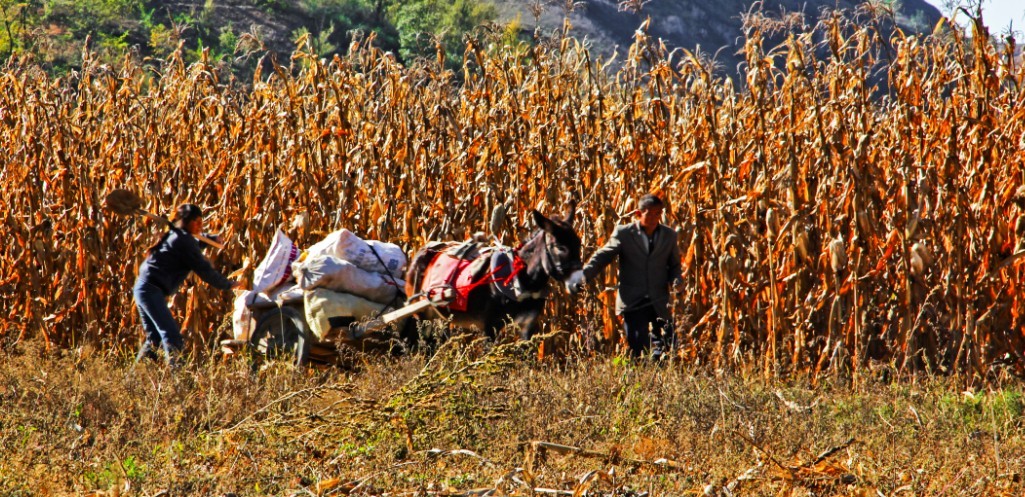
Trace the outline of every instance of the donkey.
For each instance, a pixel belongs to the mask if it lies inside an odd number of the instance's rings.
[[[583,281],[581,254],[581,241],[572,225],[576,207],[572,205],[564,218],[548,218],[536,210],[531,212],[538,229],[518,248],[487,247],[479,251],[486,257],[490,254],[487,264],[479,264],[471,284],[455,289],[468,292],[463,295],[466,310],[441,307],[436,308],[443,316],[450,317],[453,325],[466,328],[476,327],[493,340],[508,323],[514,325],[520,338],[529,340],[538,330],[537,320],[543,309],[548,294],[550,278],[561,281],[571,293],[576,293]],[[442,251],[437,247],[450,245],[435,244],[420,249],[413,256],[406,275],[407,286],[406,293],[412,297],[423,296],[429,299],[433,288],[422,288],[429,283],[425,278],[430,262]]]

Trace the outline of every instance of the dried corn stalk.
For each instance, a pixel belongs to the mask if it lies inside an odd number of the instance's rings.
[[[95,338],[115,345],[139,339],[128,287],[145,248],[158,234],[152,225],[106,214],[100,206],[105,194],[122,187],[147,197],[149,210],[162,214],[187,200],[208,207],[211,227],[237,241],[219,263],[262,256],[276,227],[287,226],[300,246],[341,227],[416,249],[430,239],[463,238],[481,230],[513,243],[529,230],[529,209],[543,204],[555,210],[567,194],[579,199],[585,256],[605,239],[619,220],[615,210],[644,191],[659,191],[671,206],[667,218],[681,229],[687,285],[675,304],[687,359],[729,367],[764,366],[769,374],[866,369],[871,361],[895,362],[910,368],[985,374],[1000,361],[1021,375],[1025,345],[1020,266],[1014,254],[1024,245],[1025,121],[1018,98],[1025,71],[984,40],[941,29],[929,37],[887,36],[869,16],[861,26],[834,12],[807,31],[754,14],[746,15],[746,87],[739,91],[702,53],[670,52],[642,31],[622,64],[596,59],[575,39],[484,52],[485,40],[472,40],[460,81],[435,62],[406,68],[365,40],[357,40],[348,55],[323,60],[303,41],[287,66],[256,76],[250,89],[235,87],[220,69],[202,61],[187,67],[177,54],[155,69],[130,58],[118,69],[89,63],[72,76],[55,80],[25,60],[11,59],[0,77],[0,234],[7,247],[0,256],[0,337],[42,336],[57,347]],[[546,326],[614,338],[607,299],[555,296]],[[175,308],[203,340],[221,321],[229,302],[199,285],[177,297]],[[764,48],[765,33],[790,30],[783,45]],[[887,68],[875,56],[891,53]]]

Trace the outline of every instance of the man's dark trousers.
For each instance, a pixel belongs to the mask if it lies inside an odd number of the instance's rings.
[[[652,359],[659,359],[666,353],[673,343],[672,329],[665,320],[660,318],[650,304],[641,308],[631,311],[624,311],[622,315],[628,344],[633,357],[641,357],[650,348]]]

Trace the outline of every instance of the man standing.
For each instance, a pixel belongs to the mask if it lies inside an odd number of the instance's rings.
[[[681,257],[677,242],[677,233],[661,223],[664,207],[663,200],[652,194],[645,194],[639,200],[634,222],[618,226],[606,244],[593,255],[583,269],[585,281],[592,280],[617,257],[619,261],[619,282],[616,306],[616,314],[622,316],[627,340],[632,355],[637,358],[650,347],[653,359],[660,359],[674,339],[669,307],[670,285],[677,285],[682,282]]]
[[[148,255],[140,267],[133,291],[137,307],[146,336],[136,358],[137,362],[144,358],[157,359],[155,349],[163,348],[168,364],[176,367],[178,355],[184,346],[181,331],[167,305],[167,299],[176,293],[178,288],[190,273],[194,272],[210,285],[223,290],[239,287],[240,283],[229,279],[213,268],[201,251],[200,243],[192,236],[202,233],[203,221],[201,208],[192,204],[183,204],[177,209],[173,225],[155,245],[148,250]]]

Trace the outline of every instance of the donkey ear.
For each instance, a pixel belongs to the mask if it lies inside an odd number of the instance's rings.
[[[554,223],[548,218],[535,209],[531,211],[532,213],[535,224],[543,230],[550,232],[554,226]]]
[[[573,225],[576,212],[577,203],[575,199],[569,201],[569,207],[566,215],[565,216],[565,223],[571,226]]]

